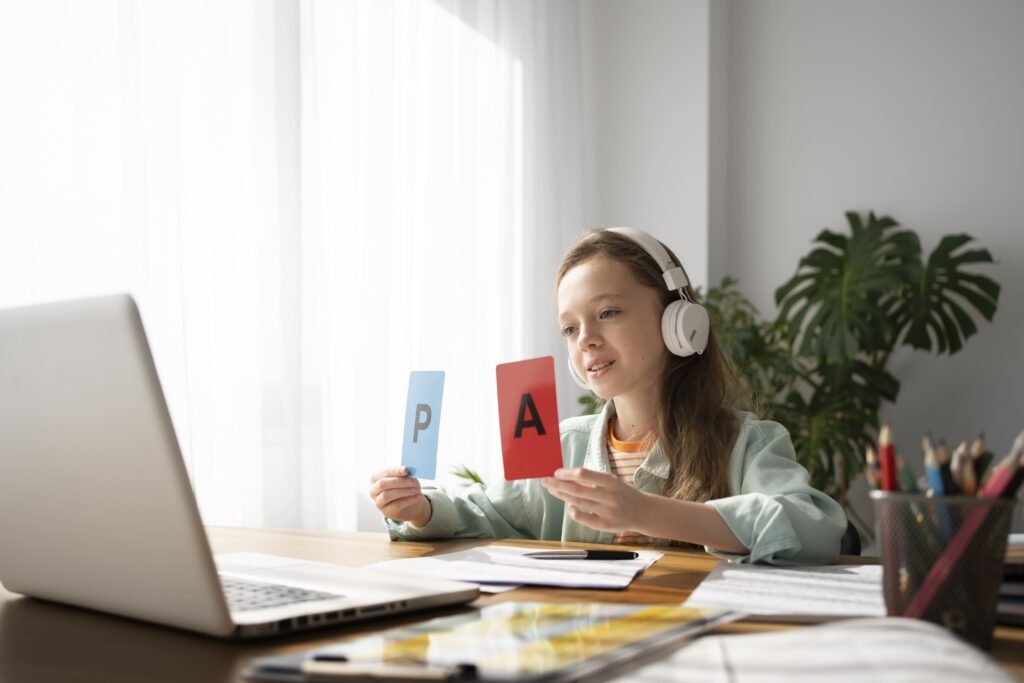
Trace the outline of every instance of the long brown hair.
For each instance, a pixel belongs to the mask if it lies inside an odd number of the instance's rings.
[[[681,357],[667,352],[666,372],[661,383],[656,422],[656,440],[671,464],[671,471],[662,493],[676,499],[701,502],[730,495],[728,480],[729,464],[737,429],[737,416],[732,406],[738,387],[735,375],[717,341],[712,328],[703,354]],[[623,235],[605,230],[593,230],[583,235],[564,256],[558,271],[556,287],[571,269],[596,256],[603,256],[625,263],[641,283],[658,291],[665,306],[678,299],[678,293],[665,287],[661,272],[654,260],[638,243]],[[687,293],[693,302],[697,300],[692,288],[687,287]],[[680,264],[677,257],[666,247],[673,259]]]

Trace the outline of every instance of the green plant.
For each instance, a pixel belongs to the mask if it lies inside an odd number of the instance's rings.
[[[813,485],[843,502],[850,481],[863,470],[865,448],[876,440],[882,402],[896,400],[901,383],[886,369],[891,354],[900,346],[952,355],[977,331],[975,316],[993,320],[1001,287],[990,278],[965,270],[971,266],[993,262],[988,250],[967,248],[974,238],[966,234],[945,235],[924,263],[918,236],[889,217],[868,213],[866,222],[856,212],[846,212],[850,230],[844,235],[824,229],[814,240],[815,248],[800,260],[796,273],[774,293],[778,311],[775,321],[763,321],[730,277],[708,292],[705,300],[724,351],[733,363],[751,400],[764,414],[783,423],[791,432],[799,461],[808,469]]]
[[[481,476],[475,471],[463,464],[451,466],[450,472],[458,478],[462,479],[462,485],[467,486],[476,483],[486,488],[485,483]]]
[[[604,401],[591,392],[587,392],[587,393],[578,397],[577,401],[581,406],[582,409],[580,415],[589,415],[599,413],[604,403]]]

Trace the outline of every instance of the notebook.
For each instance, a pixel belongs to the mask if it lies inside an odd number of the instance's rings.
[[[649,665],[638,668],[622,679],[635,683],[862,683],[962,683],[966,681],[993,683],[1014,683],[1014,676],[989,655],[959,638],[945,628],[926,621],[899,617],[850,619],[818,626],[761,633],[714,635],[702,638]]]
[[[222,637],[244,638],[270,635],[401,612],[469,602],[479,594],[476,585],[424,578],[414,581],[396,574],[258,554],[212,556],[136,305],[129,295],[115,296],[0,310],[0,582],[8,591]]]
[[[878,565],[837,565],[806,567],[783,567],[760,565],[723,563],[718,564],[691,594],[684,604],[692,607],[729,609],[746,612],[746,619],[803,623],[813,623],[859,617],[883,617],[886,613],[882,592],[882,567]]]

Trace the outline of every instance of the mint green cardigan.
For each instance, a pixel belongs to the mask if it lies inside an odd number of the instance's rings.
[[[732,496],[706,502],[715,507],[737,538],[750,550],[745,554],[733,554],[706,548],[709,553],[736,562],[784,565],[827,564],[835,561],[847,522],[843,509],[835,500],[809,486],[807,471],[795,461],[795,453],[788,431],[777,422],[759,420],[750,413],[739,413],[740,426],[730,460],[729,485]],[[392,540],[418,540],[467,537],[554,540],[612,544],[614,534],[585,527],[564,513],[564,502],[550,495],[536,478],[467,488],[454,498],[437,489],[424,489],[432,505],[432,518],[423,528],[387,519],[388,529]],[[566,419],[560,425],[562,453],[565,467],[582,467],[603,472],[610,472],[606,438],[609,418],[614,414],[613,403],[608,403],[600,414]],[[635,487],[643,492],[660,493],[670,471],[670,462],[656,444],[635,474]]]

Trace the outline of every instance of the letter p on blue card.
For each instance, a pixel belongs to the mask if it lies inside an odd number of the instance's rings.
[[[437,448],[445,372],[441,371],[412,371],[410,375],[404,430],[402,458],[402,465],[408,469],[410,476],[425,479],[436,479]]]

